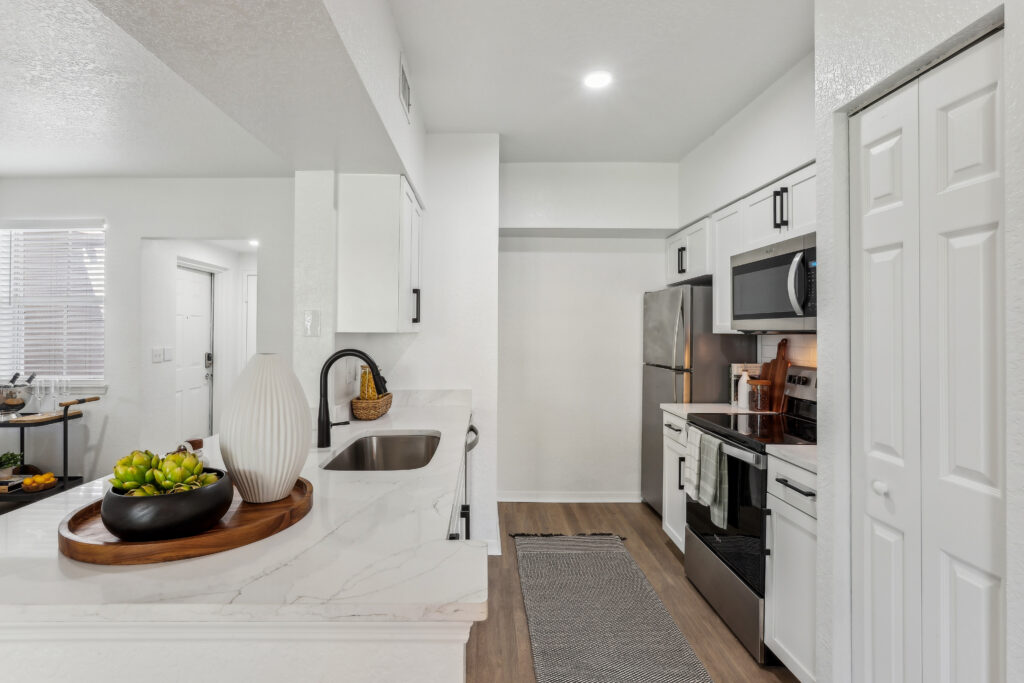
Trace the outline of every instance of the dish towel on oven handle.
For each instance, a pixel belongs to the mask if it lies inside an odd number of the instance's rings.
[[[728,477],[727,458],[722,452],[722,442],[717,438],[705,433],[700,436],[700,464],[699,479],[697,489],[697,499],[700,504],[709,506],[711,522],[724,530],[727,526],[728,492]]]

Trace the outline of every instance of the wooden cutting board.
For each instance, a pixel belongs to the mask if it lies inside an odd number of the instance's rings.
[[[12,424],[23,424],[28,425],[54,421],[63,419],[63,411],[59,412],[50,412],[12,418],[8,421]],[[68,416],[70,420],[82,416],[82,411],[69,411]]]
[[[790,364],[786,357],[788,344],[788,339],[783,338],[778,344],[776,358],[769,365],[769,375],[763,379],[771,381],[770,392],[770,404],[772,412],[782,412],[785,399],[785,387],[787,375]]]
[[[299,478],[289,496],[281,500],[263,504],[252,504],[243,502],[237,492],[229,510],[215,527],[195,536],[157,541],[131,542],[122,541],[107,530],[100,517],[101,498],[73,512],[64,519],[59,526],[58,546],[61,553],[73,559],[94,564],[117,565],[131,565],[163,562],[198,557],[240,547],[271,536],[291,526],[303,518],[311,510],[313,487],[307,479]]]

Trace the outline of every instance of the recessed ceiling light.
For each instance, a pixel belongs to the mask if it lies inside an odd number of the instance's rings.
[[[255,239],[251,240],[248,241],[249,245],[253,247],[258,247],[259,245],[259,241]]]
[[[613,80],[612,74],[606,71],[594,71],[585,75],[583,79],[583,84],[587,87],[593,89],[601,89],[610,85]]]

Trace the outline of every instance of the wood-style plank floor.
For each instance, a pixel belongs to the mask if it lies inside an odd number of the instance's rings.
[[[502,555],[489,557],[489,586],[488,619],[473,626],[467,648],[467,682],[472,683],[535,683],[527,622],[522,598],[514,545],[508,533],[574,533],[610,532],[626,537],[625,545],[652,585],[716,683],[796,681],[784,667],[759,667],[727,627],[686,579],[682,555],[661,529],[660,520],[645,504],[579,504],[499,503],[499,516],[502,540]]]

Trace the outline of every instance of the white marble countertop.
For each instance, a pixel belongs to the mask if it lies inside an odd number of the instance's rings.
[[[817,473],[817,445],[799,445],[781,444],[765,446],[767,453],[811,472]],[[742,410],[727,403],[666,403],[660,405],[662,410],[678,417],[685,419],[691,413],[753,414],[757,411]]]
[[[660,405],[661,409],[664,411],[685,419],[689,413],[710,413],[733,414],[749,414],[758,412],[759,411],[742,410],[728,403],[665,403]]]
[[[817,474],[817,445],[802,445],[780,444],[778,445],[770,445],[765,448],[768,454],[801,468]]]
[[[0,583],[3,587],[0,623],[45,621],[475,621],[487,618],[487,548],[484,542],[446,540],[471,412],[469,407],[397,405],[380,420],[333,429],[334,449],[312,450],[302,475],[314,484],[314,504],[308,516],[287,530],[248,546],[200,558],[157,564],[119,567],[92,565],[61,556],[57,547],[57,526],[67,514],[102,495],[107,485],[104,478],[0,516]],[[365,472],[327,471],[319,468],[351,440],[366,433],[414,431],[440,431],[442,439],[430,464],[418,470]]]

